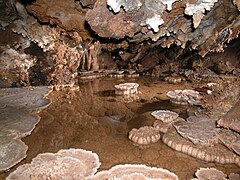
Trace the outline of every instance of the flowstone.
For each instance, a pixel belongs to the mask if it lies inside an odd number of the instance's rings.
[[[39,121],[40,117],[35,113],[46,107],[50,104],[50,100],[44,98],[52,91],[47,87],[30,87],[26,88],[12,88],[0,89],[0,143],[0,171],[6,170],[10,168],[19,162],[26,157],[26,152],[28,148],[20,139],[26,136],[30,135],[35,126]]]

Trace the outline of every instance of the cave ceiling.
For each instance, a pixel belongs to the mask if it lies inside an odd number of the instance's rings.
[[[187,47],[198,52],[201,56],[205,56],[208,52],[215,51],[223,51],[224,45],[225,44],[238,36],[240,27],[240,6],[239,1],[235,0],[173,0],[169,1],[165,0],[136,0],[132,1],[114,0],[85,0],[81,1],[67,0],[52,1],[41,0],[37,0],[27,6],[27,11],[34,16],[41,22],[48,23],[59,26],[67,31],[79,31],[83,36],[90,37],[89,28],[99,37],[109,39],[125,40],[129,43],[140,44],[149,40],[153,44],[151,48],[155,46],[168,47],[174,44],[183,48]]]

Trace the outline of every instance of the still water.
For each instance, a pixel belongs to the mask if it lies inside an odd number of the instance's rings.
[[[38,153],[52,152],[56,152],[61,149],[74,148],[80,148],[93,151],[99,155],[101,165],[99,170],[103,170],[108,169],[117,164],[144,164],[149,166],[160,167],[167,169],[178,175],[180,179],[190,179],[194,177],[194,172],[201,167],[214,167],[228,174],[232,172],[235,173],[240,173],[239,167],[235,165],[224,165],[211,163],[207,163],[171,149],[160,141],[154,144],[139,146],[131,142],[128,138],[128,132],[133,128],[138,128],[145,125],[152,125],[155,119],[150,115],[151,111],[162,109],[175,111],[180,114],[183,118],[187,116],[187,112],[194,111],[193,107],[177,105],[171,104],[165,94],[170,90],[191,88],[191,84],[186,83],[180,84],[172,84],[147,78],[139,78],[137,79],[120,79],[98,80],[79,83],[79,90],[71,91],[72,90],[54,91],[49,97],[52,101],[51,105],[40,113],[41,120],[34,130],[31,135],[22,140],[29,146],[27,158],[12,169],[11,172],[18,166],[30,162]],[[141,86],[137,89],[141,92],[134,96],[115,96],[114,91],[114,85],[127,82],[137,82]],[[0,179],[4,179],[9,172],[4,174],[0,175]]]

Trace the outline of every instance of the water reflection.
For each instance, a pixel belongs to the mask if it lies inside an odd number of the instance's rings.
[[[136,82],[140,84],[138,99],[131,98],[131,101],[127,102],[125,97],[115,96],[114,91],[114,85],[124,82],[130,82],[124,80],[110,80],[106,81],[98,80],[83,83],[81,81],[79,90],[75,91],[62,91],[51,93],[52,105],[41,113],[42,119],[32,134],[23,140],[29,147],[28,156],[21,164],[30,162],[33,157],[40,153],[47,152],[56,152],[60,149],[71,148],[80,148],[90,150],[98,154],[102,163],[100,170],[109,168],[117,164],[129,163],[133,164],[136,163],[165,168],[177,174],[182,179],[191,179],[197,168],[202,167],[214,167],[228,174],[231,172],[239,172],[239,168],[234,165],[222,165],[204,162],[175,151],[164,145],[161,141],[154,144],[143,146],[135,146],[127,137],[129,130],[146,125],[151,125],[155,121],[149,112],[160,109],[165,109],[177,112],[182,116],[186,116],[186,112],[189,111],[189,106],[179,106],[171,104],[165,95],[167,91],[175,89],[183,89],[190,86],[187,84],[167,84],[164,82],[152,82],[145,79],[139,79],[131,82]]]

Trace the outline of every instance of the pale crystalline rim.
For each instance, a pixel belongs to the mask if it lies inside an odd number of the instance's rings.
[[[176,119],[179,115],[176,113],[172,111],[166,110],[155,110],[157,111],[153,111],[151,114],[153,117],[159,120],[162,120],[164,123],[166,120],[167,119],[172,119],[172,120]],[[162,117],[159,117],[160,116]]]
[[[116,89],[121,90],[126,90],[135,89],[139,87],[139,84],[135,83],[122,83],[124,84],[119,84],[114,86]]]

